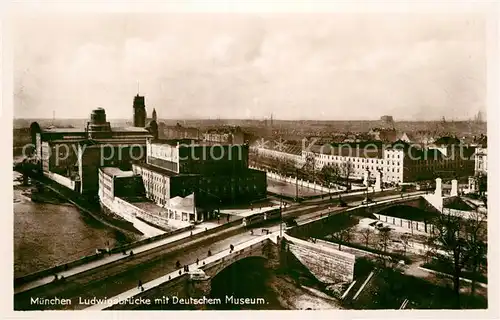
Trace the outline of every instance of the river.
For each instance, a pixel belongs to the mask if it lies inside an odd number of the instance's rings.
[[[69,204],[60,204],[38,203],[32,202],[28,196],[22,194],[30,189],[19,184],[18,180],[22,176],[14,171],[13,183],[14,187],[14,275],[17,277],[41,270],[77,259],[87,255],[94,254],[96,248],[104,248],[108,242],[111,247],[118,243],[122,243],[134,240],[128,238],[122,233],[106,226],[92,218],[83,214],[75,207]]]

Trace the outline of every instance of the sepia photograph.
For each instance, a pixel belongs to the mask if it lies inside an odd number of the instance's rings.
[[[488,310],[488,277],[488,112],[490,17],[485,10],[425,12],[138,12],[16,12],[11,21],[13,101],[12,177],[3,185],[13,190],[13,311],[31,311],[186,310]]]

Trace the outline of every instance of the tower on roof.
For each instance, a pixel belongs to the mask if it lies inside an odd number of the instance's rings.
[[[157,114],[155,108],[153,108],[152,116],[152,120],[157,121]]]
[[[146,116],[145,100],[144,96],[139,96],[139,94],[137,94],[134,98],[133,104],[134,114],[134,127],[140,127],[145,128]]]

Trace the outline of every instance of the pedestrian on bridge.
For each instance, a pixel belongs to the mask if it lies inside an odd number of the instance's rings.
[[[140,279],[138,282],[138,288],[141,288],[142,286],[142,282]]]
[[[199,263],[199,259],[197,257],[196,261],[196,265],[200,264]]]
[[[232,253],[234,249],[234,247],[231,243],[230,248],[230,253]]]
[[[212,255],[211,250],[208,250],[208,256],[210,257]]]

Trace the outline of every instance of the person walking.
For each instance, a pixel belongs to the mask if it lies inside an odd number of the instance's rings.
[[[208,250],[208,256],[210,257],[212,255],[211,250]]]
[[[196,261],[196,265],[200,264],[199,263],[199,259],[197,257]]]
[[[181,266],[179,259],[176,263],[176,268],[180,268]]]
[[[142,286],[142,282],[140,279],[138,282],[138,288],[141,288]]]

